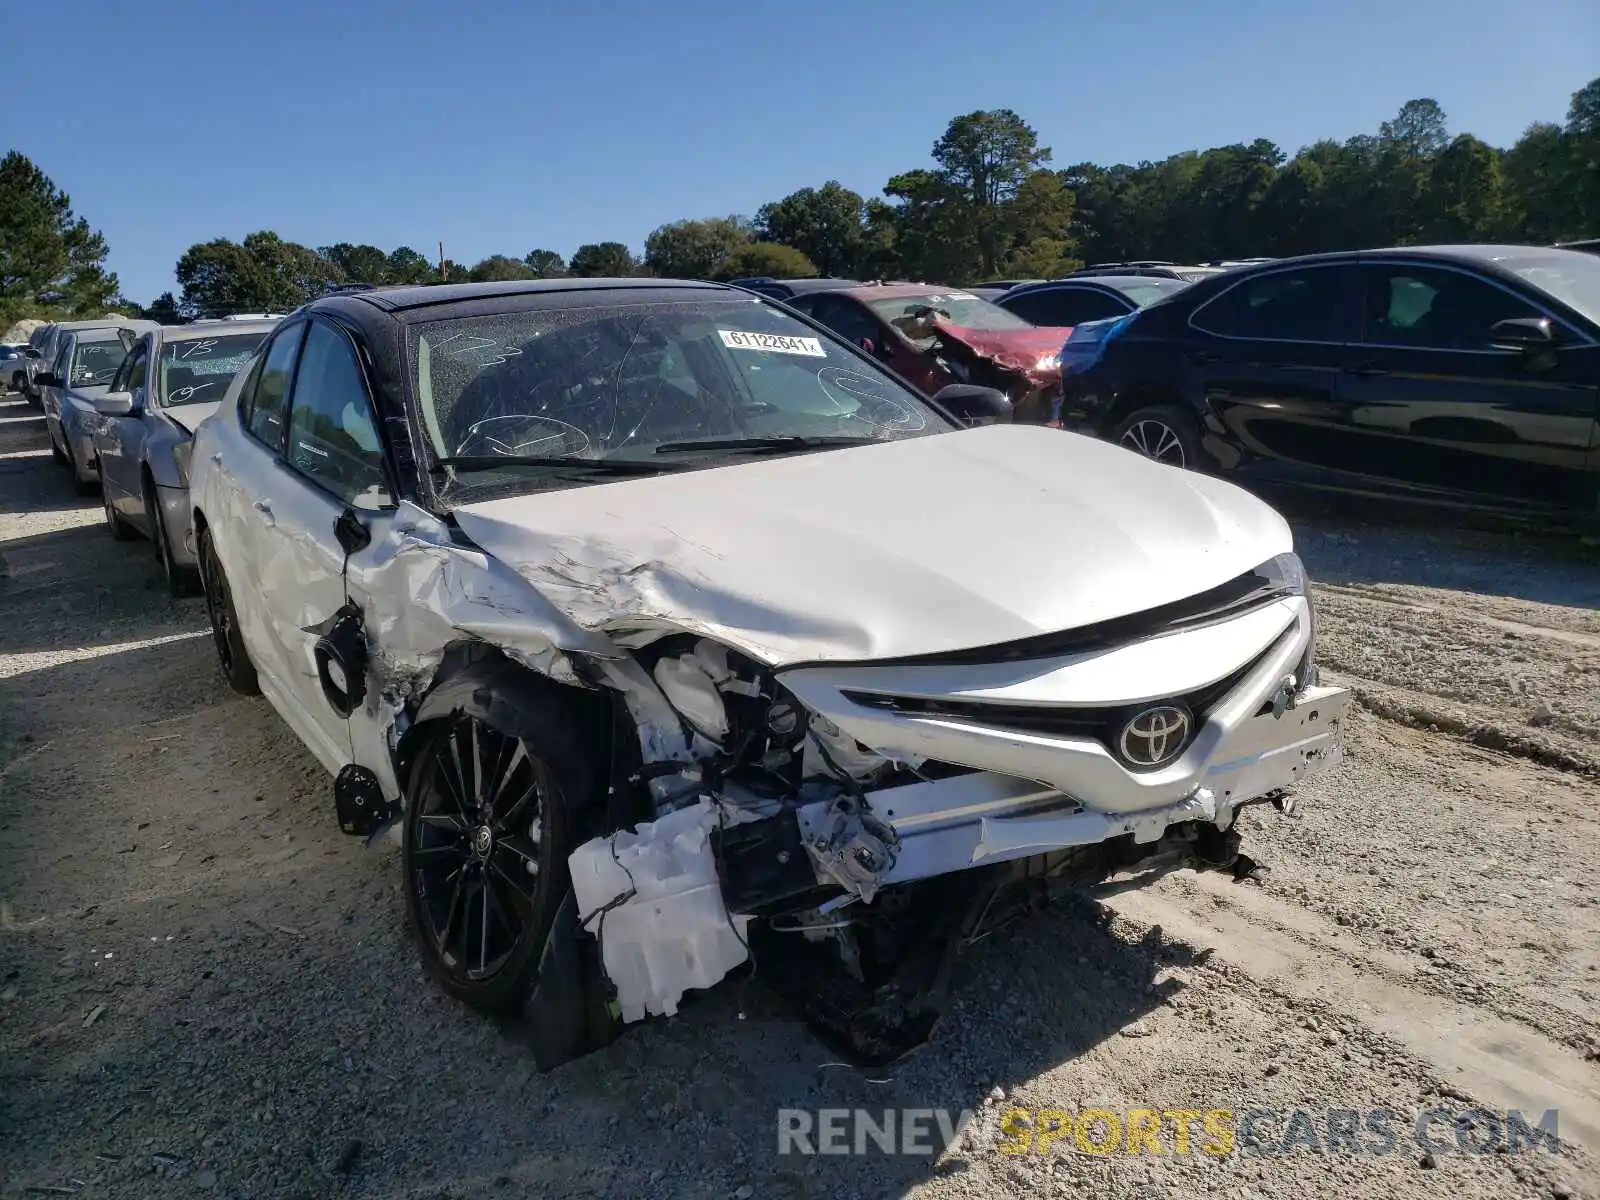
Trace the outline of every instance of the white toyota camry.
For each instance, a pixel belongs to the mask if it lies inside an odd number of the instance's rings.
[[[342,829],[401,843],[407,914],[427,964],[449,992],[485,1010],[523,1014],[541,1063],[561,1062],[756,961],[822,1031],[863,1060],[890,1059],[928,1034],[959,945],[1056,890],[1184,866],[1248,871],[1234,822],[1244,805],[1288,802],[1291,784],[1337,761],[1348,693],[1317,682],[1314,608],[1284,520],[1237,487],[1077,435],[1010,423],[1003,395],[955,385],[929,400],[818,325],[738,288],[654,280],[573,280],[368,291],[322,298],[284,320],[237,376],[192,451],[193,531],[221,665],[235,689],[261,692],[329,771]]]

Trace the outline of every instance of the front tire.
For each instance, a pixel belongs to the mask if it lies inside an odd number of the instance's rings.
[[[100,483],[105,521],[112,538],[117,541],[130,541],[136,536],[136,531],[130,527],[116,511],[102,471]]]
[[[202,528],[199,533],[198,546],[204,592],[220,666],[231,688],[242,695],[258,695],[260,690],[258,677],[239,630],[239,624],[226,577],[213,545],[209,530]]]
[[[144,491],[144,500],[149,518],[156,557],[161,567],[168,592],[171,596],[181,598],[199,595],[203,589],[196,570],[177,563],[174,559],[169,534],[157,488],[147,479]]]
[[[1160,405],[1141,408],[1129,414],[1114,428],[1108,440],[1165,465],[1194,470],[1203,470],[1199,425],[1193,415],[1175,406]]]
[[[86,497],[94,494],[98,486],[98,480],[85,480],[82,476],[70,439],[67,438],[66,461],[71,472],[74,489],[76,494],[81,497]]]

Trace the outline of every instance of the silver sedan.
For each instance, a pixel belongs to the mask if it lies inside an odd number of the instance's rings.
[[[172,595],[194,594],[198,587],[196,561],[191,543],[188,486],[189,457],[194,429],[215,410],[233,376],[276,323],[276,319],[257,321],[223,320],[154,328],[134,342],[108,393],[94,401],[99,417],[94,439],[107,523],[114,537],[125,539],[141,533],[152,540]]]
[[[106,392],[126,355],[126,343],[118,334],[124,327],[105,327],[71,330],[60,338],[56,355],[48,368],[35,375],[35,385],[41,398],[52,455],[57,463],[71,467],[78,494],[91,495],[99,483],[93,434],[98,418],[95,400]]]

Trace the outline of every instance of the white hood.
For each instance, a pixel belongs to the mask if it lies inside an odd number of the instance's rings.
[[[900,657],[1001,643],[1150,609],[1217,586],[1293,547],[1288,526],[1274,510],[1237,487],[1207,476],[1159,465],[1111,444],[1042,427],[999,425],[874,445],[747,461],[730,467],[631,479],[462,506],[454,511],[463,531],[583,626],[616,634],[670,628],[707,635],[772,665]]]

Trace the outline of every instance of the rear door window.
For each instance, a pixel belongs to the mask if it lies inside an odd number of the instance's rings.
[[[1001,298],[1001,306],[1038,326],[1075,326],[1085,322],[1124,315],[1135,307],[1131,302],[1121,301],[1096,289],[1063,287],[1024,293],[1012,299]]]
[[[297,324],[277,334],[270,344],[261,369],[255,380],[246,423],[251,435],[275,452],[282,452],[284,437],[284,419],[288,393],[305,330],[305,324]]]
[[[1258,340],[1344,343],[1355,337],[1351,300],[1351,283],[1354,268],[1343,266],[1321,266],[1271,272],[1244,280],[1200,307],[1190,320],[1200,330],[1230,338]]]

